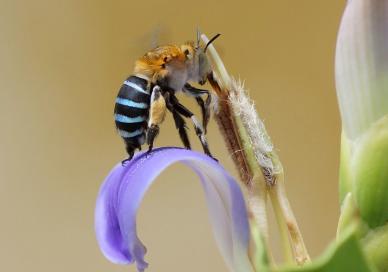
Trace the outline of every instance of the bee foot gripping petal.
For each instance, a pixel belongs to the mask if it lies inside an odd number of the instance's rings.
[[[148,128],[147,133],[147,143],[149,146],[148,152],[151,152],[153,148],[154,141],[157,136],[159,133],[159,126],[156,125],[152,125]]]

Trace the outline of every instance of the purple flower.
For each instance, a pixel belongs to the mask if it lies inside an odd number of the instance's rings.
[[[146,249],[137,236],[136,225],[136,213],[147,190],[161,172],[173,163],[180,162],[192,169],[199,177],[205,193],[215,238],[221,252],[230,271],[253,271],[248,257],[249,227],[243,195],[237,183],[224,169],[220,164],[203,154],[179,148],[159,148],[149,154],[143,153],[138,154],[123,167],[120,163],[115,166],[102,185],[97,200],[95,214],[95,227],[98,243],[104,255],[112,262],[119,264],[127,264],[136,262],[138,271],[143,271],[148,265],[144,260]]]

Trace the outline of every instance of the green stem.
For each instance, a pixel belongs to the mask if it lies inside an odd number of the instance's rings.
[[[226,113],[227,117],[217,115],[220,126],[231,152],[238,152],[241,157],[234,161],[248,190],[248,206],[251,224],[251,231],[256,228],[260,231],[259,237],[254,235],[252,240],[257,243],[256,247],[262,249],[268,249],[267,196],[269,191],[281,232],[282,239],[285,255],[285,259],[289,260],[293,258],[288,243],[291,243],[291,247],[296,263],[301,264],[307,261],[309,257],[296,221],[285,192],[282,167],[266,131],[243,87],[231,79],[214,47],[210,44],[208,51],[214,63],[214,71],[215,77],[211,76],[209,80],[214,90],[222,100],[219,104],[220,112]],[[257,250],[249,253],[256,271],[262,271],[259,267],[266,267],[266,263],[257,259]],[[207,36],[201,35],[202,40],[207,43]],[[266,250],[266,257],[270,254]]]
[[[284,183],[284,178],[283,173],[278,174],[276,179],[277,181],[276,185],[273,186],[270,191],[270,195],[272,202],[276,208],[275,211],[277,217],[281,217],[283,219],[280,221],[284,221],[288,231],[295,260],[298,265],[303,265],[305,262],[310,261],[310,258],[304,243],[303,238],[299,229],[297,222],[290,205],[286,193]]]
[[[286,226],[286,222],[283,216],[282,215],[282,210],[279,204],[279,201],[276,201],[276,197],[272,196],[270,197],[272,205],[278,225],[280,233],[283,252],[284,258],[286,264],[292,264],[294,263],[294,259],[292,250],[290,246],[289,236],[287,227]]]
[[[267,207],[267,200],[268,192],[262,175],[255,157],[253,149],[240,118],[235,117],[234,120],[238,131],[245,156],[248,165],[247,166],[251,173],[252,179],[248,187],[248,207],[251,220],[252,235],[252,239],[255,244],[255,249],[251,249],[250,256],[256,271],[268,271],[269,260],[272,259],[269,248],[268,220]]]

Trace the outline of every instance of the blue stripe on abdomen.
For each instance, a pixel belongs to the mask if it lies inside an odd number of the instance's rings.
[[[144,116],[130,117],[120,114],[115,114],[115,119],[117,122],[126,123],[138,123],[146,121],[147,118]]]
[[[128,80],[125,80],[123,84],[128,86],[139,92],[149,95],[150,94],[146,91],[140,86]]]
[[[144,130],[145,129],[141,128],[132,132],[130,132],[123,130],[119,129],[118,132],[119,133],[121,137],[126,138],[134,138],[138,136],[143,134]]]
[[[134,76],[130,76],[123,84],[120,89],[116,101],[114,111],[115,124],[119,134],[126,142],[134,146],[137,146],[143,144],[145,139],[145,134],[150,105],[150,96],[148,88],[149,83],[144,79]]]
[[[135,102],[129,99],[128,99],[117,97],[116,99],[116,103],[122,105],[130,107],[132,107],[141,109],[145,109],[149,108],[149,105],[146,103]]]

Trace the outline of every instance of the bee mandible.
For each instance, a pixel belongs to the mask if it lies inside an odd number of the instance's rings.
[[[141,149],[142,144],[147,143],[149,147],[148,151],[152,150],[154,141],[160,130],[159,125],[163,122],[167,110],[171,112],[181,140],[186,149],[192,149],[186,130],[186,124],[183,117],[190,118],[205,153],[212,158],[206,138],[206,129],[210,116],[211,95],[209,91],[191,86],[189,82],[195,82],[201,85],[205,84],[212,70],[206,55],[206,50],[209,44],[218,38],[220,34],[215,35],[204,47],[200,45],[200,35],[198,31],[196,43],[192,41],[187,42],[180,46],[174,45],[159,46],[148,52],[136,61],[133,74],[126,79],[120,89],[117,97],[114,110],[115,124],[119,134],[124,140],[128,157],[123,163],[132,159],[136,149]],[[202,110],[202,125],[193,113],[179,102],[175,94],[180,91],[195,98]],[[207,95],[206,101],[200,96]]]

